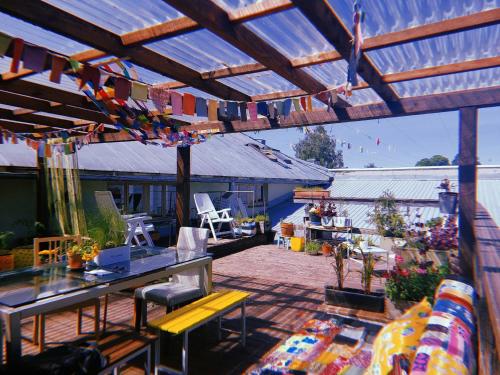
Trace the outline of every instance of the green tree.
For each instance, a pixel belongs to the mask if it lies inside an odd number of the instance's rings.
[[[365,164],[365,168],[376,168],[376,167],[375,163],[371,162],[369,163],[366,165]]]
[[[450,162],[448,158],[444,156],[440,155],[435,155],[430,158],[426,158],[419,160],[416,164],[416,166],[449,166]]]
[[[457,153],[454,158],[451,164],[455,166],[458,166],[459,164],[459,154]],[[481,165],[480,161],[479,160],[478,158],[477,165]]]
[[[293,146],[296,157],[297,157],[303,160],[308,160],[313,159],[320,165],[329,168],[340,168],[344,167],[343,158],[343,152],[340,150],[336,151],[336,142],[335,138],[327,134],[327,132],[323,126],[318,126],[311,132],[307,133],[303,139]]]

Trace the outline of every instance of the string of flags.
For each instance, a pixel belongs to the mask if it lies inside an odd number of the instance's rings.
[[[102,134],[109,128],[127,133],[132,139],[148,144],[165,147],[177,146],[181,147],[204,142],[214,133],[219,132],[218,128],[195,131],[188,131],[180,129],[171,121],[169,116],[187,115],[208,118],[208,121],[257,120],[259,115],[277,120],[289,116],[292,111],[301,112],[313,112],[313,97],[327,104],[327,111],[332,111],[338,101],[338,96],[343,95],[347,98],[352,95],[352,86],[357,84],[356,71],[362,44],[361,24],[365,18],[357,1],[354,6],[353,47],[349,64],[347,83],[336,88],[323,91],[315,94],[275,101],[243,102],[208,99],[141,82],[132,65],[127,61],[118,60],[111,63],[102,63],[98,66],[82,63],[63,55],[10,36],[0,33],[0,56],[4,57],[10,48],[12,58],[10,69],[11,73],[18,73],[22,61],[23,67],[39,73],[50,67],[49,81],[60,84],[63,73],[67,75],[97,108],[109,118],[111,125],[91,124],[72,129],[51,131],[40,133],[17,133],[0,128],[0,143],[9,142],[16,143],[22,139],[40,154],[49,157],[53,152],[72,153],[97,138],[103,140]],[[147,105],[148,99],[152,102],[157,111],[150,110]],[[151,140],[151,132],[155,139],[160,139],[160,144]]]

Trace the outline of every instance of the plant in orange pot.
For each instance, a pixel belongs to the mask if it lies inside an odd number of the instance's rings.
[[[332,252],[332,246],[331,244],[327,242],[323,242],[322,247],[322,252],[324,256],[330,256]]]
[[[77,270],[82,269],[85,261],[91,260],[99,253],[99,249],[97,244],[91,240],[86,240],[79,244],[75,244],[68,249],[67,253],[68,267],[73,270]]]

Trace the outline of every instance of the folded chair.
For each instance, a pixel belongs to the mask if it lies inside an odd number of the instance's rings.
[[[231,208],[227,208],[220,210],[216,210],[208,194],[206,193],[194,193],[194,199],[198,215],[201,215],[201,224],[200,226],[202,229],[207,222],[213,235],[214,240],[217,241],[217,236],[228,234],[231,234],[233,238],[235,238],[234,227],[234,219],[230,215]],[[230,229],[227,231],[222,232],[221,229],[223,224],[228,224]],[[213,224],[218,224],[216,230]]]
[[[153,224],[145,224],[144,221],[152,218],[145,213],[127,215],[121,215],[115,203],[111,191],[94,191],[95,197],[98,207],[101,213],[111,213],[119,215],[127,223],[127,234],[125,244],[131,246],[134,239],[136,245],[142,246],[147,244],[149,246],[153,248],[154,244],[149,233],[155,230]],[[144,240],[139,239],[142,234]]]
[[[74,243],[81,243],[81,236],[78,235],[74,236],[65,236],[38,238],[34,238],[34,266],[40,266],[43,264],[54,264],[62,262],[63,258],[70,246]],[[36,315],[33,326],[33,343],[39,347],[41,353],[45,347],[45,321],[46,315],[66,312],[69,311],[77,311],[77,321],[76,334],[80,336],[81,332],[83,313],[83,308],[94,306],[94,329],[96,336],[99,334],[100,314],[100,301],[98,297],[90,300],[47,313]],[[107,304],[107,295],[105,301],[105,312],[104,321],[106,320]],[[103,330],[106,330],[104,325]]]
[[[141,322],[145,325],[147,321],[147,300],[160,305],[166,306],[167,312],[171,311],[174,307],[193,300],[199,298],[203,297],[205,288],[201,275],[204,270],[202,266],[198,269],[188,270],[173,275],[172,281],[146,286],[135,290],[135,320],[134,324],[136,329],[140,328]],[[181,227],[180,230],[176,249],[179,261],[186,261],[192,259],[193,255],[206,254],[209,233],[208,229],[201,228]]]

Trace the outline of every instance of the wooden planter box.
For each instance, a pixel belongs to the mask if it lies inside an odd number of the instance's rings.
[[[332,286],[326,284],[325,289],[325,301],[327,304],[350,308],[376,312],[384,312],[385,297],[385,293],[375,293],[365,294],[362,290],[349,288],[346,288],[339,290]]]
[[[400,318],[404,314],[406,310],[418,303],[418,301],[407,301],[401,300],[392,302],[389,298],[385,297],[385,313],[386,317],[393,320]]]
[[[331,193],[327,190],[294,190],[294,198],[297,199],[316,199],[329,198]]]
[[[440,266],[449,265],[450,261],[449,258],[452,254],[456,256],[458,254],[458,250],[436,250],[432,249],[428,250],[424,253],[421,253],[418,249],[414,248],[407,248],[403,249],[398,249],[394,252],[398,255],[402,257],[405,263],[412,261],[419,263],[430,261],[432,261],[434,266]]]

